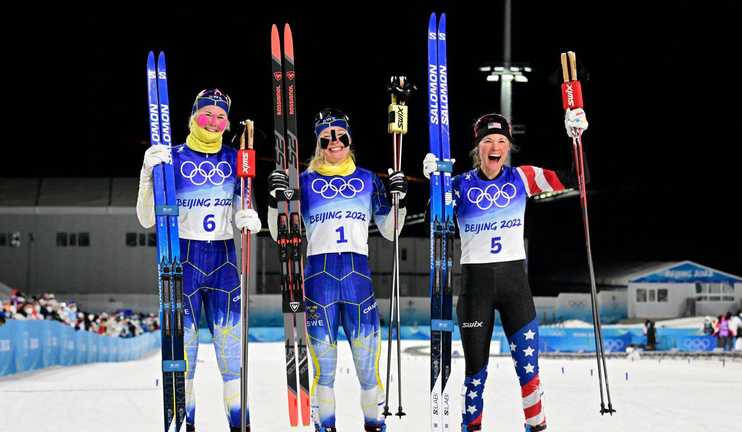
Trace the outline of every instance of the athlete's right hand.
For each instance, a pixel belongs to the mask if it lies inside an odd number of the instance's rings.
[[[285,171],[281,170],[274,170],[268,177],[268,187],[270,195],[275,198],[276,196],[276,191],[289,189],[289,179],[288,175]]]
[[[163,145],[153,145],[145,151],[144,158],[144,166],[151,171],[153,167],[161,163],[171,163],[171,152],[169,146]]]
[[[423,173],[426,178],[430,180],[431,173],[437,170],[437,163],[438,159],[433,153],[427,153],[423,161]]]

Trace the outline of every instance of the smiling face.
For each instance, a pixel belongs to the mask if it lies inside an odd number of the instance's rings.
[[[346,160],[350,153],[350,146],[347,146],[340,140],[342,136],[347,135],[347,130],[340,127],[332,126],[323,130],[317,138],[321,140],[325,139],[329,141],[329,143],[326,148],[322,150],[325,161],[330,164],[337,164]],[[335,139],[333,141],[333,131]]]
[[[482,139],[478,145],[478,154],[480,162],[480,168],[487,178],[491,179],[498,175],[503,166],[508,159],[511,148],[511,144],[506,136],[499,134],[489,134]]]
[[[215,105],[204,107],[198,110],[195,115],[198,126],[210,132],[215,132],[220,133],[224,131],[229,124],[227,114],[223,109]]]

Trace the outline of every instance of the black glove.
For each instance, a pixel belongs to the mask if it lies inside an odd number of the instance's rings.
[[[404,174],[402,171],[397,171],[395,172],[389,169],[389,174],[388,181],[387,190],[390,196],[397,195],[400,203],[400,208],[404,207],[404,199],[406,195],[408,188],[408,183]]]
[[[269,207],[277,208],[276,197],[277,191],[285,190],[289,188],[289,179],[288,175],[285,171],[281,170],[274,170],[268,177],[269,203]]]

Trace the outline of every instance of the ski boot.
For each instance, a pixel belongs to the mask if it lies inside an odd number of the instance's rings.
[[[368,425],[364,427],[364,431],[369,432],[386,432],[386,425],[376,426],[368,426]]]
[[[538,432],[547,430],[546,423],[545,421],[539,425],[535,426],[531,426],[527,424],[525,426],[525,432]]]
[[[195,425],[190,424],[186,424],[186,432],[195,432]]]

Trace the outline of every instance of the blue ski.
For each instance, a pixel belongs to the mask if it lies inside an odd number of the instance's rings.
[[[444,13],[436,23],[436,14],[432,13],[429,20],[428,33],[428,87],[429,131],[430,152],[438,158],[438,170],[432,173],[430,184],[431,259],[430,264],[431,328],[431,425],[434,432],[451,430],[449,417],[451,400],[448,382],[451,370],[451,344],[453,328],[452,313],[452,293],[453,239],[454,232],[451,181],[452,163],[450,157],[449,118],[446,53],[446,17]]]
[[[182,267],[180,261],[178,226],[178,212],[176,200],[174,172],[172,163],[158,165],[153,169],[157,248],[158,281],[160,309],[163,389],[164,432],[169,431],[174,421],[174,431],[179,432],[185,420],[185,379],[186,363],[184,357],[183,320]],[[148,106],[150,125],[150,137],[152,145],[172,145],[172,140],[166,66],[164,53],[159,53],[156,65],[154,52],[150,52],[147,59]]]

